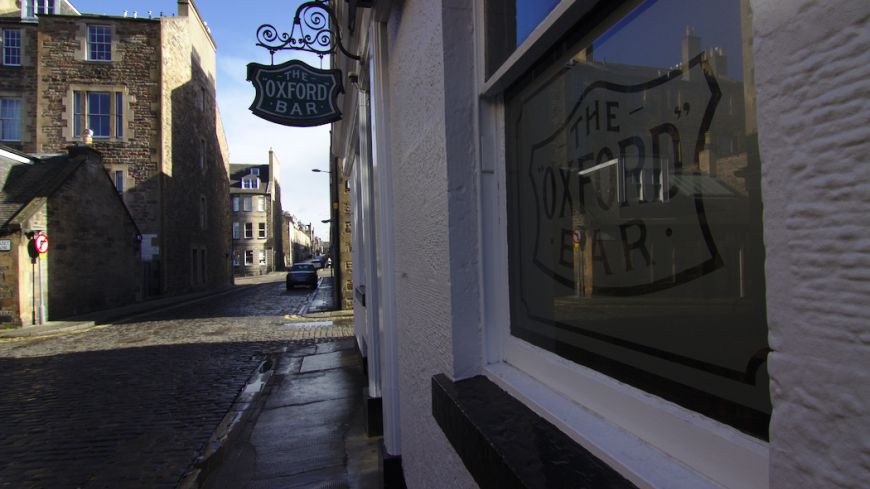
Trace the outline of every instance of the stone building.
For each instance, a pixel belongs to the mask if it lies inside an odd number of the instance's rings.
[[[369,429],[383,428],[385,482],[388,487],[431,488],[517,487],[724,488],[864,487],[868,478],[870,411],[868,358],[870,274],[870,181],[867,177],[870,7],[867,1],[672,0],[380,0],[376,2],[332,2],[345,48],[362,59],[336,54],[332,66],[344,72],[343,120],[332,124],[332,152],[351,188],[355,334],[367,363],[369,411],[383,414]]]
[[[0,306],[0,323],[28,326],[101,309],[122,306],[142,299],[141,234],[113,184],[104,170],[99,153],[85,146],[70,146],[68,153],[36,158],[0,145]],[[48,250],[44,254],[35,253],[35,238],[40,235],[47,236]]]
[[[178,15],[155,18],[137,18],[79,13],[68,1],[37,2],[35,11],[29,2],[2,0],[0,4],[0,28],[3,42],[0,75],[0,141],[28,153],[62,152],[66,146],[86,139],[103,157],[103,163],[142,233],[143,290],[147,297],[224,286],[230,283],[230,261],[227,147],[215,98],[216,45],[192,0],[178,0]]]
[[[283,219],[282,231],[286,237],[284,242],[285,252],[285,266],[288,267],[293,264],[310,259],[313,255],[312,229],[311,224],[305,224],[297,217],[285,211]]]
[[[284,269],[285,265],[284,251],[283,214],[280,195],[280,187],[277,177],[279,170],[279,161],[271,148],[268,153],[268,164],[263,165],[249,164],[230,164],[230,186],[234,275],[257,275]]]

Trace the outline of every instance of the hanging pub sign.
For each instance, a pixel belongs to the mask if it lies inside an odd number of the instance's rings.
[[[343,92],[341,70],[327,70],[314,68],[298,60],[293,60],[277,65],[273,63],[275,52],[286,50],[304,51],[318,55],[321,59],[326,55],[336,55],[340,52],[351,59],[360,61],[360,57],[348,52],[341,43],[339,26],[328,0],[311,0],[301,4],[297,9],[290,32],[281,32],[270,24],[262,24],[257,31],[257,45],[269,51],[273,64],[269,65],[254,63],[248,65],[247,79],[253,83],[256,91],[255,99],[250,108],[256,116],[282,125],[306,127],[326,124],[342,119],[337,100],[338,94]]]
[[[340,70],[325,70],[312,67],[299,60],[292,60],[278,65],[248,64],[247,80],[253,83],[256,91],[255,98],[250,108],[255,115],[269,121],[288,126],[306,127],[327,124],[341,119],[341,114],[337,102],[338,94],[343,92]]]

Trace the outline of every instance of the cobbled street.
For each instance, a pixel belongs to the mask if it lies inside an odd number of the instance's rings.
[[[326,339],[352,335],[352,325],[326,320],[313,320],[296,316],[311,294],[306,290],[285,291],[282,275],[274,275],[271,282],[237,286],[232,291],[128,321],[49,337],[0,340],[0,487],[33,488],[175,488],[249,379],[269,355]]]

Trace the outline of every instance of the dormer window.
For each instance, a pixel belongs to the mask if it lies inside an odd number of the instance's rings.
[[[253,174],[246,176],[242,179],[242,189],[259,189],[259,178]]]
[[[258,176],[260,175],[260,171],[259,168],[251,168],[250,170],[250,174],[253,175]]]
[[[55,0],[36,0],[36,11],[37,15],[44,14],[56,14],[55,5]]]
[[[37,15],[52,14],[57,14],[56,4],[56,0],[25,0],[22,4],[22,15],[26,18],[33,18]]]

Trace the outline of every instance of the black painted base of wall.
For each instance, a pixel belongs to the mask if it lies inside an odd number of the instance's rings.
[[[432,409],[434,418],[481,489],[540,489],[561,487],[586,488],[637,489],[633,484],[547,421],[483,376],[452,383],[443,373],[432,377]]]
[[[403,472],[401,456],[388,455],[382,443],[381,450],[383,467],[382,465],[383,485],[384,489],[405,489],[407,488]]]
[[[369,437],[383,436],[383,421],[382,398],[378,397],[369,397],[367,387],[364,390],[364,397],[365,401],[364,406],[364,413],[366,421],[366,429]]]

